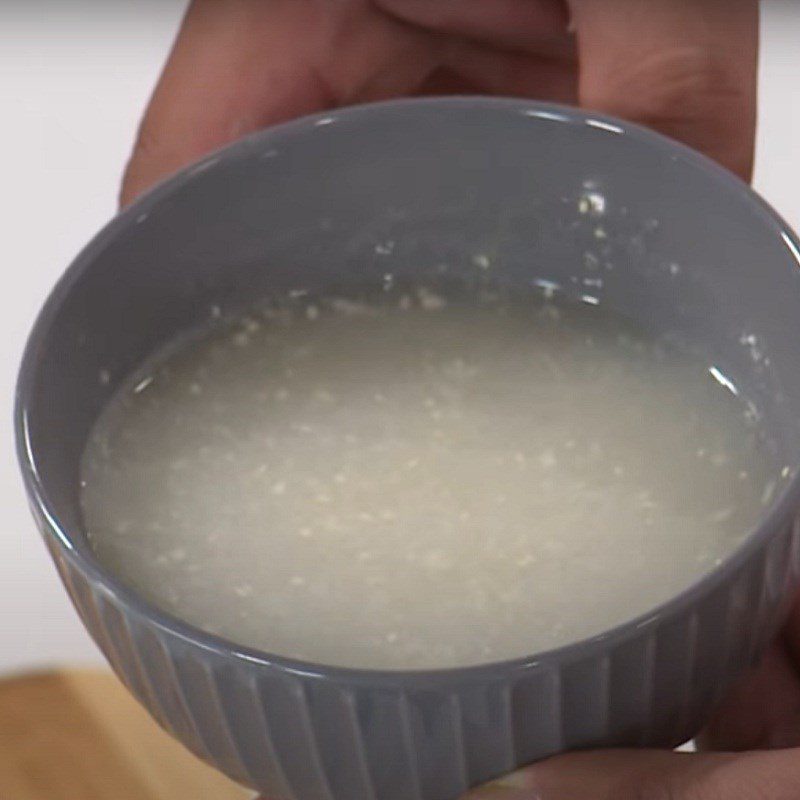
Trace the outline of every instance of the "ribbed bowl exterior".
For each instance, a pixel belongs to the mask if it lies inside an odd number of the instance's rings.
[[[537,759],[566,750],[598,746],[673,746],[694,735],[732,680],[758,658],[779,627],[800,571],[800,525],[790,519],[723,580],[705,582],[709,590],[696,592],[693,602],[632,625],[623,635],[599,639],[522,665],[437,673],[344,677],[306,673],[207,647],[135,610],[88,576],[72,553],[49,529],[47,520],[34,510],[61,577],[83,621],[119,677],[161,725],[200,757],[231,777],[277,800],[450,800],[475,785]]]

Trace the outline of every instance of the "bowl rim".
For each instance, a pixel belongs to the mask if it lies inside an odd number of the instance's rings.
[[[428,108],[432,110],[459,108],[509,113],[555,124],[592,127],[600,135],[627,136],[702,172],[719,185],[721,191],[736,195],[751,208],[755,218],[782,240],[790,261],[800,268],[800,240],[784,219],[744,181],[706,156],[648,128],[607,115],[572,107],[520,98],[477,95],[398,99],[357,105],[312,114],[260,130],[212,152],[156,184],[108,222],[75,257],[49,294],[30,332],[20,366],[15,397],[14,422],[17,456],[34,515],[40,518],[42,533],[97,590],[125,608],[126,613],[188,644],[234,662],[273,668],[285,673],[353,685],[414,688],[503,679],[537,669],[551,669],[605,652],[649,633],[683,613],[730,579],[759,549],[766,546],[794,518],[800,506],[800,473],[795,474],[769,510],[728,556],[673,597],[597,635],[521,657],[463,666],[411,669],[348,667],[322,664],[274,654],[208,632],[154,605],[104,567],[88,547],[60,522],[36,467],[36,455],[29,437],[28,414],[42,343],[70,290],[105,247],[120,234],[145,220],[158,205],[189,183],[194,176],[217,164],[246,158],[294,134],[341,121],[361,124],[374,115],[401,114],[407,109]]]

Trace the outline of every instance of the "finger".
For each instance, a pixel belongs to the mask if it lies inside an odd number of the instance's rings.
[[[450,48],[444,62],[448,68],[473,87],[475,92],[534,98],[551,102],[572,103],[577,102],[576,61],[571,56],[557,57],[542,54],[503,50],[476,45],[468,42],[456,47]]]
[[[697,740],[698,746],[704,749],[735,751],[794,747],[800,745],[800,678],[783,644],[778,642],[765,656],[758,668],[737,683],[717,710],[706,728]]]
[[[266,125],[347,102],[408,92],[435,66],[435,37],[391,18],[366,3],[318,3],[307,0],[193,0],[147,110],[123,182],[121,200],[124,205],[145,188],[192,160],[234,139]]]
[[[577,753],[551,758],[468,793],[464,800],[667,800],[796,800],[800,795],[800,753],[792,750],[740,754],[683,754],[661,751],[620,750]]]
[[[527,49],[539,47],[543,41],[563,37],[567,32],[569,17],[564,0],[456,0],[375,0],[376,4],[389,13],[407,22],[444,33],[464,37],[495,46]]]
[[[581,105],[649,125],[708,154],[747,180],[751,176],[755,133],[758,8],[758,0],[605,0],[569,0],[577,36],[580,63],[579,94]]]

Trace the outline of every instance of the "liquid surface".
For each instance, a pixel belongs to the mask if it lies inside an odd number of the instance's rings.
[[[196,625],[245,645],[321,663],[358,667],[437,668],[523,656],[593,635],[647,611],[711,569],[745,537],[775,490],[743,403],[700,361],[662,348],[599,307],[525,303],[516,307],[447,305],[431,292],[378,308],[344,301],[262,312],[224,326],[174,352],[117,395],[95,426],[83,460],[83,505],[91,543],[101,561],[154,603]]]

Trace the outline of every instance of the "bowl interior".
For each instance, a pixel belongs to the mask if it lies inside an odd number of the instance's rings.
[[[661,336],[698,352],[756,406],[776,465],[793,465],[800,447],[800,377],[794,348],[800,339],[800,273],[795,245],[776,218],[744,185],[696,155],[654,135],[576,113],[519,101],[465,99],[390,103],[302,120],[249,138],[187,170],[127,210],[80,255],[51,298],[32,336],[20,384],[20,403],[27,442],[47,504],[79,549],[84,547],[78,495],[79,460],[89,428],[114,389],[151,354],[175,336],[207,322],[215,306],[227,312],[266,297],[302,290],[316,295],[349,287],[379,288],[386,274],[449,291],[479,279],[489,262],[491,281],[510,292],[551,285],[573,297],[604,303]]]

